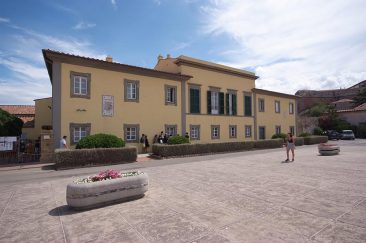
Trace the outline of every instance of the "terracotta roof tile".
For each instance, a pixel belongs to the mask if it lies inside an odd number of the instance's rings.
[[[33,105],[0,105],[0,109],[2,109],[10,113],[10,114],[17,115],[34,115],[35,113],[35,106]]]
[[[339,110],[336,112],[349,112],[362,111],[366,111],[366,103],[364,103],[352,109]]]

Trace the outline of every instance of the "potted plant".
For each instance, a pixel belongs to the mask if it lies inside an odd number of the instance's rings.
[[[148,190],[148,175],[145,173],[140,171],[124,172],[120,172],[113,170],[106,170],[95,175],[83,178],[79,178],[67,185],[66,196],[67,205],[76,209],[84,209],[103,206],[109,204],[133,199],[143,197],[145,192]]]

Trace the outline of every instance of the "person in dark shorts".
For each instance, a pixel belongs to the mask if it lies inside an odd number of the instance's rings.
[[[291,149],[292,155],[292,161],[291,159],[292,163],[294,160],[294,156],[295,156],[294,152],[295,148],[295,138],[292,133],[288,133],[286,141],[286,150],[287,160],[286,158],[285,162],[289,162],[289,152]]]

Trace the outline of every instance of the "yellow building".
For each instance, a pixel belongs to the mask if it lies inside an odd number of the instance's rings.
[[[258,77],[254,73],[184,56],[175,58],[159,56],[155,68],[151,69],[127,65],[114,62],[111,57],[107,57],[105,61],[48,50],[42,50],[52,85],[52,111],[54,136],[56,145],[62,136],[67,136],[69,144],[74,145],[83,137],[89,134],[104,133],[113,134],[124,139],[127,143],[138,145],[139,139],[142,134],[147,134],[151,145],[154,136],[162,131],[171,134],[179,134],[183,135],[188,131],[192,143],[240,141],[269,138],[276,132],[289,132],[291,127],[295,131],[295,96],[255,88],[255,81]],[[264,111],[260,110],[258,105],[264,101]]]

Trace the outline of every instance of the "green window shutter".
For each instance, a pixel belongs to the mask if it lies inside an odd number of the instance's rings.
[[[243,115],[248,116],[252,116],[252,101],[251,96],[245,96],[245,114]]]
[[[226,115],[229,115],[229,107],[230,109],[229,104],[229,99],[230,97],[228,93],[226,93]]]
[[[233,101],[232,99],[233,114],[233,115],[237,115],[237,96],[238,95],[234,94],[232,96]]]
[[[195,92],[195,111],[196,113],[200,113],[200,90],[196,89]]]
[[[211,91],[207,91],[207,114],[211,114]]]
[[[199,101],[200,99],[199,94],[199,90],[195,89],[190,89],[190,113],[200,113],[200,105]]]
[[[195,111],[195,106],[194,101],[195,103],[195,96],[194,98],[195,94],[194,89],[190,89],[190,113],[194,113]]]
[[[220,92],[219,95],[219,114],[224,114],[225,112],[225,100],[224,96],[225,97],[223,92]]]

